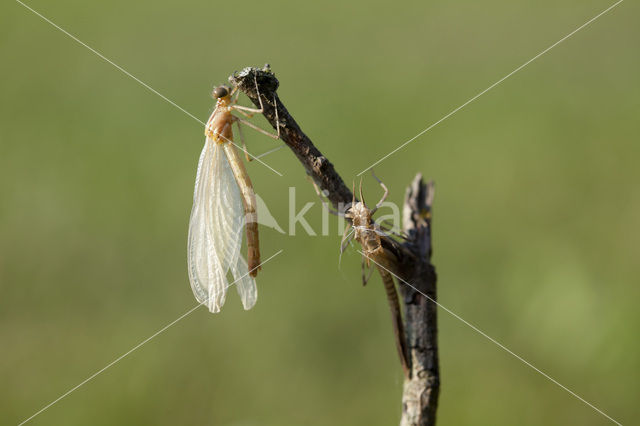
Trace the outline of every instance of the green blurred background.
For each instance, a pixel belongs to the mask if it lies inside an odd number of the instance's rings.
[[[638,243],[640,239],[639,147],[640,77],[638,6],[628,0],[375,168],[391,190],[391,201],[401,202],[407,185],[418,170],[437,182],[433,239],[441,302],[622,423],[632,424],[640,414],[640,332]],[[194,306],[186,271],[186,236],[197,159],[203,143],[202,126],[20,5],[8,0],[0,12],[0,423],[17,424]],[[363,169],[613,3],[604,1],[436,2],[289,2],[273,1],[97,2],[32,0],[29,5],[204,121],[212,109],[211,88],[242,67],[269,62],[281,82],[280,96],[308,134],[349,183]],[[358,254],[351,250],[338,266],[339,236],[311,237],[299,227],[294,237],[263,228],[261,236],[264,259],[284,248],[259,274],[259,301],[254,309],[245,313],[233,291],[220,315],[200,308],[37,417],[33,425],[194,424],[249,425],[396,424],[399,418],[402,381],[382,286],[377,278],[362,289]],[[440,310],[441,425],[606,425],[609,421],[454,318]],[[248,166],[255,187],[283,228],[288,224],[288,187],[297,187],[297,205],[317,202],[306,218],[318,230],[322,211],[299,163],[287,149],[264,158],[283,178],[254,162]],[[246,131],[250,149],[257,154],[275,146],[272,140]],[[368,200],[379,198],[378,186],[370,177],[364,182]]]

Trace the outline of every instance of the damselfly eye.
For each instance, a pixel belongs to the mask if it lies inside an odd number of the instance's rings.
[[[213,94],[214,98],[218,99],[229,95],[229,89],[225,86],[220,86],[216,88],[215,88],[213,92]]]

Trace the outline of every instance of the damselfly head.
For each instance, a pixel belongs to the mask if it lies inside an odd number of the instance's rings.
[[[214,98],[218,99],[223,98],[229,96],[230,91],[228,87],[224,85],[223,85],[216,87],[212,93]]]

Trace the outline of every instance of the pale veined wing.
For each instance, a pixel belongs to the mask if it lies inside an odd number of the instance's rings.
[[[244,224],[244,211],[240,191],[222,146],[207,136],[199,162],[194,193],[194,200],[189,227],[188,248],[188,264],[190,283],[196,299],[207,306],[211,312],[219,312],[225,301],[226,291],[230,285],[227,279],[229,271],[233,277],[245,309],[249,309],[256,303],[257,291],[254,279],[248,275],[247,264],[240,254]]]

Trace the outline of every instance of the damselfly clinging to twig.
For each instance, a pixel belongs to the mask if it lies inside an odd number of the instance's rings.
[[[194,199],[190,220],[188,242],[188,269],[191,286],[197,300],[207,306],[211,312],[219,312],[225,301],[229,272],[237,282],[237,289],[245,309],[250,309],[255,304],[257,297],[255,278],[260,267],[260,258],[256,200],[253,186],[233,141],[232,125],[236,123],[246,157],[250,161],[242,135],[241,123],[251,127],[275,139],[279,139],[279,127],[276,136],[231,113],[235,111],[249,118],[256,113],[262,113],[263,107],[259,91],[260,109],[236,105],[239,92],[220,85],[212,93],[217,100],[215,108],[205,126],[205,145],[200,156],[195,184]],[[246,230],[247,244],[247,262],[241,254],[243,226]]]

